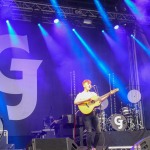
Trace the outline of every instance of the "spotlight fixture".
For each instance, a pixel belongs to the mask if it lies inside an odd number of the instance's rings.
[[[127,23],[124,23],[123,25],[124,27],[127,26]]]
[[[115,30],[119,29],[119,25],[115,25],[114,28]]]
[[[55,19],[54,22],[55,24],[59,23],[59,19]]]
[[[74,27],[72,30],[73,31],[75,31]]]
[[[85,24],[92,24],[92,20],[88,19],[84,19],[83,22]]]
[[[103,33],[106,31],[102,30],[102,34]]]
[[[9,23],[9,20],[6,20],[6,23]]]

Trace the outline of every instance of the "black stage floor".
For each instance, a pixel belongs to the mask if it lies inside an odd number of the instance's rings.
[[[146,137],[150,136],[150,130],[141,130],[137,131],[112,131],[102,132],[100,136],[99,144],[98,145],[101,150],[102,145],[103,146],[105,147],[114,146],[132,146],[138,141]],[[20,136],[16,137],[14,136],[10,136],[9,139],[9,143],[11,143],[15,144],[15,148],[22,149],[20,148],[25,148],[31,140],[31,136]],[[85,139],[83,142],[83,145],[79,145],[79,143],[77,143],[81,150],[84,150],[85,148]],[[57,140],[59,138],[55,138],[57,142]],[[67,137],[63,137],[64,139]],[[70,138],[72,139],[71,136]],[[59,145],[59,142],[58,143]]]
[[[150,136],[150,130],[141,130],[137,131],[117,131],[103,132],[100,136],[99,146],[104,146],[102,145],[107,146],[131,146],[133,145],[140,140],[146,137]]]

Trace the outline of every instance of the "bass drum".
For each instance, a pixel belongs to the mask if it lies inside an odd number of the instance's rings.
[[[112,115],[108,118],[109,124],[108,122],[109,126],[110,127],[115,130],[118,131],[124,131],[127,127],[127,122],[126,118],[122,115],[118,114],[114,114]]]

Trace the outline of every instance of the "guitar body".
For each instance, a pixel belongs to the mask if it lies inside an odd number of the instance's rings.
[[[80,104],[78,104],[79,111],[80,110],[83,114],[90,114],[93,110],[94,108],[100,106],[101,102],[103,102],[106,98],[112,94],[116,93],[116,92],[120,90],[117,88],[113,90],[111,90],[111,91],[107,93],[102,96],[98,97],[95,99],[95,97],[93,98],[91,98],[91,100],[84,102]]]
[[[90,114],[93,110],[94,108],[100,106],[101,102],[102,101],[91,101],[93,102],[90,101],[88,102],[86,102],[78,105],[79,110],[84,114]]]

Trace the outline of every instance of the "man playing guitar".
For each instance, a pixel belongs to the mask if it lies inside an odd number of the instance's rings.
[[[97,93],[93,92],[90,91],[91,87],[92,89],[91,81],[87,79],[82,82],[82,83],[84,90],[76,96],[74,103],[74,104],[78,105],[79,110],[83,113],[83,119],[85,127],[85,128],[87,131],[86,141],[88,149],[88,150],[92,150],[96,150],[96,147],[98,143],[101,130],[101,129],[98,116],[95,111],[95,107],[101,106],[100,105],[102,101],[103,101],[112,94],[120,90],[117,88],[101,96],[98,96]],[[92,129],[94,129],[96,133],[94,138],[94,142],[92,144]],[[93,149],[92,149],[92,145],[93,145]]]
[[[97,115],[94,110],[92,112],[88,114],[84,114],[83,116],[83,120],[84,122],[85,128],[87,131],[86,141],[88,149],[89,150],[97,150],[96,149],[96,147],[98,143],[101,130],[99,120]],[[93,101],[93,100],[98,98],[98,96],[95,92],[91,92],[90,89],[92,88],[91,83],[91,81],[87,79],[88,80],[84,80],[82,83],[84,89],[83,92],[79,93],[75,99],[74,104],[78,105],[79,106],[85,102],[92,101]],[[92,132],[93,128],[96,132],[94,139],[94,143],[93,143],[92,142]],[[93,149],[92,148],[92,144],[93,144],[93,148]]]

